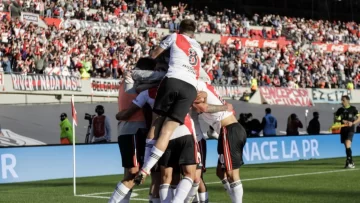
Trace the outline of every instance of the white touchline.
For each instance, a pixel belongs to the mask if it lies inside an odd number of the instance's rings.
[[[290,177],[303,176],[309,175],[324,174],[331,173],[342,172],[351,171],[360,170],[360,169],[342,169],[340,170],[325,171],[315,172],[307,173],[293,174],[285,175],[275,176],[261,177],[257,178],[241,179],[242,182],[247,181],[254,181],[259,180],[274,179]],[[205,184],[213,184],[222,183],[220,182],[210,182],[208,183]]]
[[[310,175],[325,174],[331,173],[344,172],[355,171],[360,170],[360,169],[342,169],[340,170],[325,171],[306,173],[294,174],[275,176],[271,176],[255,178],[243,179],[241,179],[242,182],[249,181],[264,180],[271,179],[275,179],[291,177],[304,176]],[[109,199],[109,197],[99,196],[95,196],[97,195],[108,194],[112,194],[112,192],[104,192],[100,193],[94,193],[81,195],[77,195],[75,196],[84,197],[89,197],[96,198]],[[134,192],[139,191],[147,190],[150,188],[138,188],[140,189],[135,189],[133,190]],[[133,200],[144,201],[148,201],[148,199],[134,198],[130,198]],[[207,182],[206,184],[208,185],[213,184],[218,184],[222,182]]]

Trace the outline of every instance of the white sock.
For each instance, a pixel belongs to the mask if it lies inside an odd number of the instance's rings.
[[[150,195],[148,197],[149,199],[149,203],[152,203],[152,195]]]
[[[230,185],[227,179],[228,178],[224,178],[222,181],[223,186],[226,191],[232,200],[233,200],[232,191],[230,188]]]
[[[241,180],[234,182],[230,184],[230,186],[233,196],[232,194],[233,198],[233,202],[238,203],[242,203],[243,193],[243,189],[242,185]]]
[[[152,169],[161,157],[162,156],[164,152],[158,149],[154,146],[153,145],[149,159],[144,163],[143,170],[147,173],[149,174],[151,169]]]
[[[200,203],[208,203],[208,192],[203,192],[205,193],[199,193],[199,195]]]
[[[176,193],[174,199],[173,198],[173,203],[184,203],[184,201],[191,189],[193,184],[193,180],[187,177],[184,177],[180,182],[177,187],[176,189]]]
[[[161,202],[159,198],[152,198],[152,203],[161,203]]]
[[[126,195],[129,193],[130,189],[125,186],[122,182],[119,182],[116,187],[115,190],[112,195],[109,201],[109,203],[118,203],[126,198]]]
[[[172,185],[170,186],[171,194],[171,199],[173,199],[174,198],[176,193],[176,189],[177,185]]]
[[[199,203],[200,201],[199,194],[198,192],[195,196],[195,197],[192,202],[193,203]]]
[[[161,203],[170,203],[172,199],[172,195],[171,191],[170,186],[169,184],[163,184],[161,185],[160,186],[160,191],[159,191]]]
[[[127,193],[125,197],[121,202],[122,203],[129,203],[130,201],[131,196],[132,192],[132,188],[131,191],[130,189],[128,193]]]
[[[188,194],[185,200],[185,202],[189,203],[189,202],[191,203],[194,199],[197,193],[199,187],[199,183],[196,183],[194,182],[191,188],[191,189]]]
[[[151,150],[154,145],[156,142],[156,140],[150,139],[146,139],[145,151],[144,158],[144,163],[147,162],[151,154]]]

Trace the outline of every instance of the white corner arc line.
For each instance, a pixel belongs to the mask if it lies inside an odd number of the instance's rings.
[[[111,194],[114,192],[98,192],[100,193],[96,193],[84,194],[83,195],[90,196],[102,195],[107,194]],[[139,188],[137,189],[133,189],[133,193],[134,192],[140,191],[149,190],[149,188]],[[82,195],[78,195],[78,196],[82,196]]]

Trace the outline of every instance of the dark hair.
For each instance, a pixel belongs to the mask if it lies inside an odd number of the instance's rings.
[[[348,95],[344,95],[343,94],[342,99],[347,99],[345,100],[350,101],[350,97]]]
[[[315,117],[320,115],[319,114],[318,112],[313,112],[313,116]]]
[[[290,115],[291,120],[295,120],[297,117],[297,115],[293,113],[293,114]]]
[[[194,33],[196,29],[196,25],[195,21],[194,21],[190,19],[186,19],[182,20],[180,24],[179,31],[181,33],[193,34]]]
[[[270,108],[266,108],[265,110],[266,114],[270,114],[271,113],[271,109]]]

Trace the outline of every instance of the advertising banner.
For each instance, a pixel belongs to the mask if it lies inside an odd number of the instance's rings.
[[[260,87],[259,89],[261,97],[266,103],[271,105],[275,104],[277,105],[298,106],[312,106],[311,95],[310,96],[307,89],[280,88],[276,87]]]
[[[341,97],[345,95],[349,96],[351,101],[352,99],[352,95],[350,90],[344,89],[312,89],[312,99],[314,103],[337,103],[337,104],[341,103]]]
[[[44,75],[30,75],[12,74],[11,76],[13,87],[14,90],[29,91],[56,91],[60,90],[71,91],[81,91],[81,79],[76,77],[71,77],[52,75],[54,76]]]
[[[328,44],[317,42],[313,42],[312,44],[317,48],[322,51],[329,52],[351,52],[355,53],[356,52],[360,52],[360,45],[356,45],[342,44]]]
[[[21,21],[26,22],[32,23],[44,28],[47,29],[47,24],[40,18],[39,14],[32,13],[26,12],[21,12],[21,18],[20,16]]]
[[[0,183],[20,182],[53,179],[68,178],[73,176],[72,161],[72,146],[41,146],[35,147],[0,148],[0,171]],[[318,135],[316,136],[293,136],[258,138],[248,138],[243,153],[243,157],[245,164],[252,164],[293,161],[299,160],[318,159],[341,157],[345,157],[345,153],[339,135]],[[76,145],[76,171],[78,177],[82,177],[108,175],[123,173],[123,169],[121,165],[121,159],[117,143],[111,144],[87,145]],[[207,140],[207,167],[215,167],[217,164],[218,155],[216,151],[217,140]],[[353,146],[353,156],[360,156],[360,144],[359,139],[354,139]],[[354,135],[359,137],[359,134]]]
[[[110,79],[104,79],[92,78],[91,81],[91,88],[92,94],[97,95],[113,95],[117,97],[120,84],[120,80]]]
[[[219,96],[224,97],[242,97],[243,93],[248,91],[250,94],[250,88],[243,87],[239,86],[214,86],[217,91],[219,94]]]
[[[231,44],[236,40],[241,42],[241,46],[246,47],[268,48],[272,48],[275,49],[279,47],[281,48],[287,45],[292,43],[291,41],[283,40],[284,39],[278,40],[273,40],[257,39],[253,39],[237,37],[223,36],[221,36],[220,43],[223,44],[227,44],[227,45]]]
[[[120,24],[116,24],[108,22],[101,22],[89,21],[72,19],[70,20],[66,20],[61,23],[61,27],[66,29],[72,26],[75,26],[76,29],[89,29],[106,31],[119,32],[124,32],[129,29]]]

